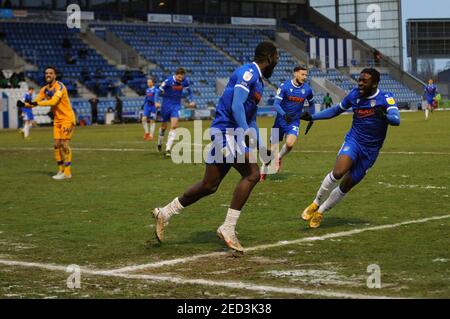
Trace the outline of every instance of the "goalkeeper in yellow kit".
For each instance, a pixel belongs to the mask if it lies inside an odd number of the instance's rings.
[[[59,180],[70,179],[72,176],[71,172],[72,152],[69,143],[72,137],[76,122],[75,117],[69,98],[67,90],[63,83],[56,80],[58,74],[55,67],[50,66],[45,68],[45,81],[48,84],[42,87],[34,102],[29,103],[25,103],[25,107],[50,106],[54,115],[54,126],[53,130],[54,140],[54,153],[59,169],[58,173],[52,179]]]

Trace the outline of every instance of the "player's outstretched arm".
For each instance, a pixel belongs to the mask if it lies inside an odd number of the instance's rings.
[[[399,126],[400,124],[400,114],[398,110],[398,108],[394,107],[390,107],[392,108],[388,108],[386,116],[386,118],[389,124],[395,126]]]
[[[320,112],[313,115],[312,116],[312,121],[329,119],[334,118],[347,110],[342,107],[341,108],[341,104],[338,104],[334,106],[324,110]]]
[[[55,94],[50,100],[44,100],[32,102],[36,105],[33,106],[54,106],[60,102],[61,97]]]
[[[23,104],[20,106],[27,108],[32,108],[38,106],[38,103],[36,101],[28,102],[23,103],[24,102],[18,101],[22,103]]]
[[[38,102],[39,102],[45,99],[44,88],[43,90],[42,88],[36,97],[33,102],[29,103],[25,102],[24,105],[26,107],[30,108],[38,106]]]

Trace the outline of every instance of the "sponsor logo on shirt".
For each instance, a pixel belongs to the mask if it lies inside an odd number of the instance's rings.
[[[373,109],[356,109],[354,112],[357,118],[363,118],[373,116],[375,113],[375,109],[371,108]]]
[[[288,100],[291,101],[299,103],[305,102],[303,101],[306,99],[298,97],[294,96],[288,96]]]

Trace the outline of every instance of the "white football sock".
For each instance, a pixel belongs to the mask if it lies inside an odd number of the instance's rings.
[[[425,119],[428,119],[429,115],[429,110],[427,109],[425,109]]]
[[[324,213],[332,208],[340,202],[346,194],[347,193],[343,193],[340,189],[340,187],[336,187],[331,193],[327,200],[318,208],[318,212]]]
[[[29,136],[29,132],[31,127],[31,124],[27,123],[25,123],[23,133],[24,131],[24,136],[25,138]]]
[[[332,172],[330,172],[324,179],[318,191],[315,200],[314,198],[314,203],[319,206],[321,205],[321,204],[327,195],[328,196],[333,189],[337,186],[338,180],[335,179]]]
[[[148,135],[149,131],[148,124],[146,120],[144,120],[146,121],[142,120],[142,124],[146,135],[147,133]]]
[[[171,129],[168,135],[168,140],[166,146],[166,151],[170,151],[174,142],[174,141],[176,137],[176,131],[175,129]]]
[[[179,214],[184,207],[181,205],[178,199],[178,197],[176,198],[164,207],[161,209],[168,219],[172,216],[176,214]]]
[[[260,173],[263,174],[268,174],[269,169],[269,165],[267,165],[263,164],[260,170]]]
[[[240,215],[241,211],[229,208],[223,226],[234,231],[237,223],[237,221]]]
[[[163,140],[164,138],[165,130],[160,128],[159,131],[158,141],[158,145],[162,145]]]
[[[154,135],[155,127],[155,123],[150,123],[150,135],[154,136],[152,135]]]
[[[278,159],[281,159],[291,151],[291,149],[288,149],[285,143],[282,147],[282,149],[281,149],[278,157],[280,158]]]

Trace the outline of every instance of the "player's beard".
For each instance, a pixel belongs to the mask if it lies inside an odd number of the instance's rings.
[[[267,66],[262,73],[263,73],[263,76],[267,79],[269,79],[272,75],[274,71],[275,65],[276,67],[277,63],[273,63],[273,64]]]
[[[53,84],[55,80],[56,79],[50,78],[46,78],[46,83],[49,85]]]
[[[359,92],[359,97],[363,98],[367,98],[375,94],[377,90],[377,88],[369,87],[366,87],[362,88],[358,88]]]

